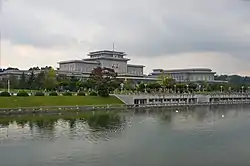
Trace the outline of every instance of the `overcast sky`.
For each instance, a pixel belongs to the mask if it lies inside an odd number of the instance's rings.
[[[218,73],[250,75],[250,1],[242,0],[1,0],[1,66],[6,67],[10,66],[24,69],[34,66],[40,66],[51,65],[57,68],[57,62],[63,60],[81,59],[86,57],[87,52],[105,49],[112,49],[112,44],[114,40],[116,50],[126,52],[132,63],[146,65],[145,72],[148,73],[154,68],[175,69],[175,68],[206,67],[211,68]]]

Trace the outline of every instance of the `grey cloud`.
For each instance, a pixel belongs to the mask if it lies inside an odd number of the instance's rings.
[[[118,49],[140,56],[157,56],[177,53],[211,51],[233,54],[250,61],[250,3],[239,0],[215,0],[217,1],[205,0],[139,0],[135,1],[129,0],[126,1],[122,0],[69,0],[45,0],[41,1],[27,0],[20,0],[16,2],[11,1],[12,5],[17,4],[24,10],[32,8],[36,11],[34,14],[11,11],[13,9],[10,4],[8,8],[12,13],[12,17],[4,16],[3,37],[8,38],[14,43],[21,44],[23,43],[38,46],[48,47],[56,45],[70,46],[70,44],[74,44],[79,40],[85,41],[91,49],[111,48],[113,40],[117,43]],[[90,32],[79,30],[76,23],[76,31],[79,35],[79,39],[69,33],[59,34],[52,33],[49,29],[53,29],[53,25],[46,24],[46,20],[40,20],[36,18],[36,14],[44,14],[51,10],[58,13],[68,20],[73,20],[83,27],[91,23],[102,28],[97,34],[96,32],[91,41],[83,37]],[[17,14],[20,16],[16,19]]]
[[[61,46],[69,46],[77,42],[75,38],[64,34],[61,34],[50,31],[48,28],[49,26],[51,29],[50,25],[47,25],[34,14],[33,16],[31,12],[28,12],[24,9],[19,9],[21,10],[3,12],[1,22],[2,26],[1,27],[1,36],[3,40],[6,39],[11,41],[11,43],[18,45],[31,45],[36,47],[40,47],[47,48]]]

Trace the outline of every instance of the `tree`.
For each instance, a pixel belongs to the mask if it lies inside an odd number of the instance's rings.
[[[100,96],[107,97],[110,92],[113,88],[112,87],[114,84],[114,82],[117,82],[116,77],[117,75],[113,69],[97,67],[98,68],[93,69],[87,82],[91,83],[92,89],[96,90]]]
[[[29,89],[35,89],[35,78],[36,80],[34,73],[34,72],[32,69],[31,75],[30,75],[28,80],[27,85]]]
[[[26,89],[27,87],[26,77],[24,72],[23,72],[20,79],[19,80],[19,87],[22,89]]]
[[[37,74],[37,76],[35,80],[36,89],[44,89],[44,83],[45,77],[45,73],[46,72],[42,71],[41,72]]]
[[[41,69],[37,66],[38,67],[32,67],[28,70],[31,71],[35,70],[39,70]]]
[[[56,73],[54,69],[52,68],[48,69],[46,72],[45,70],[45,75],[43,85],[45,89],[49,90],[53,90],[55,89],[57,84],[56,77]]]
[[[161,86],[162,87],[164,88],[165,91],[165,88],[170,89],[172,88],[175,83],[175,81],[171,76],[164,73],[164,71],[162,71],[162,73],[159,77],[159,82],[158,82]]]

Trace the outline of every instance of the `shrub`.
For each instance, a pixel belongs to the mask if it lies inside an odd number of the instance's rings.
[[[35,96],[44,96],[46,95],[42,92],[37,92],[36,91]]]
[[[77,96],[85,96],[86,95],[85,92],[81,92],[77,93]]]
[[[106,89],[101,89],[98,91],[98,95],[102,97],[108,97],[109,95],[109,91]]]
[[[5,92],[1,92],[0,95],[0,96],[5,97],[10,97],[11,96],[9,92],[3,91]]]
[[[65,92],[64,91],[63,96],[72,96],[72,93],[70,92]]]
[[[99,95],[95,92],[93,91],[88,94],[91,96],[95,96]]]
[[[58,93],[56,92],[51,92],[50,91],[49,96],[58,96]]]
[[[17,96],[24,97],[26,97],[30,95],[28,93],[24,91],[21,91],[17,93]]]

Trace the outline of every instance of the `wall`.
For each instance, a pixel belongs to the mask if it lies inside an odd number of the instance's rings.
[[[66,71],[73,71],[86,72],[90,72],[95,68],[99,66],[98,64],[84,63],[69,63],[65,64],[60,64],[59,66],[59,70]]]
[[[127,73],[129,74],[138,75],[139,76],[143,75],[143,67],[137,66],[128,66],[127,69]]]
[[[205,73],[201,74],[196,73],[194,74],[190,74],[189,79],[191,81],[213,81],[214,79],[214,74],[209,73]]]
[[[120,73],[118,74],[123,74],[127,73],[127,62],[125,61],[107,60],[105,59],[100,59],[101,67],[111,68],[115,70],[115,72]]]

